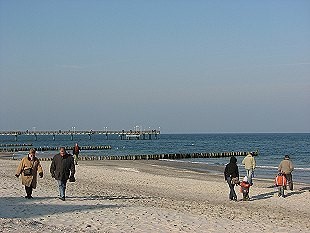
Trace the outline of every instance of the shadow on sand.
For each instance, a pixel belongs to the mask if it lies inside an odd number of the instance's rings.
[[[294,195],[302,194],[303,193],[307,191],[299,190],[298,191],[294,191],[288,192],[286,194],[287,197]]]
[[[259,200],[271,198],[273,197],[275,193],[278,193],[278,191],[276,190],[271,192],[261,194],[254,196],[251,197],[252,200]],[[286,191],[286,195],[284,196],[289,197],[294,195],[298,195],[303,193],[307,191],[310,191],[310,187],[304,187],[302,188],[301,188],[295,191],[289,191],[291,192]]]
[[[273,194],[277,192],[275,191],[271,191],[273,192],[264,193],[254,196],[251,197],[251,198],[253,201],[256,200],[268,199],[273,197],[275,195]]]
[[[147,199],[151,197],[130,196],[106,196],[92,195],[90,196],[74,196],[70,197],[70,199],[87,200],[132,200],[143,199]]]
[[[141,197],[115,196],[85,196],[83,197],[67,197],[66,201],[62,201],[57,198],[59,197],[35,197],[32,199],[26,199],[23,197],[0,197],[0,218],[33,218],[37,217],[53,215],[61,213],[80,212],[80,211],[95,210],[124,207],[124,205],[117,204],[101,203],[97,201],[103,201],[127,199],[141,199]],[[98,200],[92,204],[85,204],[86,200],[90,201],[93,200]]]
[[[303,187],[298,190],[300,191],[310,191],[310,185],[309,187],[307,186],[308,187]]]

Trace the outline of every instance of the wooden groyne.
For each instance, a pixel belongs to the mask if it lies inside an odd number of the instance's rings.
[[[179,159],[200,158],[219,158],[223,157],[240,156],[245,156],[250,152],[222,152],[220,153],[186,153],[164,154],[142,155],[124,155],[116,156],[118,155],[106,156],[81,156],[80,155],[79,160],[85,161],[94,160],[149,160],[170,159],[175,160]],[[40,158],[41,161],[48,161],[52,160],[52,158]],[[254,151],[256,152],[252,152],[254,156],[258,156],[258,151]]]
[[[28,131],[30,130],[22,131],[0,131],[0,136],[14,136],[16,142],[18,140],[18,136],[24,135],[25,136],[33,136],[35,141],[37,141],[38,136],[45,136],[50,135],[55,142],[55,140],[56,136],[61,135],[66,135],[70,136],[71,140],[74,140],[74,136],[79,135],[86,135],[91,141],[92,135],[105,135],[106,139],[108,140],[110,135],[117,135],[119,139],[124,140],[129,140],[133,139],[142,140],[148,140],[157,139],[160,134],[160,130],[153,129],[153,130],[149,129],[151,130],[86,130],[88,131],[80,130],[69,130],[47,131]]]
[[[29,151],[29,150],[34,147],[16,147],[12,148],[0,148],[0,152],[14,152],[25,151]],[[104,145],[106,146],[80,146],[81,150],[105,150],[112,149],[112,147],[108,145]],[[33,148],[37,151],[55,151],[60,150],[60,147],[53,147],[48,146],[44,147],[39,147]],[[69,151],[73,149],[72,145],[71,147],[65,147],[65,149]]]

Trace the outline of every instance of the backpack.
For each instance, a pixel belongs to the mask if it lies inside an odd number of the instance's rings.
[[[280,173],[276,176],[275,181],[275,185],[278,186],[286,186],[287,184],[287,180],[284,174]]]

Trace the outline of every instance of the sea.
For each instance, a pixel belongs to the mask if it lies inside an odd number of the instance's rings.
[[[0,136],[0,145],[2,148],[10,144],[31,144],[35,147],[74,146],[75,142],[82,146],[111,146],[111,149],[94,151],[92,150],[85,150],[80,152],[80,156],[97,156],[120,155],[134,155],[184,153],[228,152],[249,151],[259,151],[259,155],[255,157],[257,165],[255,172],[255,177],[262,178],[274,179],[277,173],[277,167],[285,155],[289,155],[294,165],[293,178],[294,181],[310,184],[310,133],[219,133],[215,134],[163,134],[159,135],[158,139],[146,140],[122,140],[116,135],[110,135],[108,139],[103,135],[92,135],[91,139],[86,135],[74,135],[73,141],[69,135],[56,135],[55,141],[51,136],[46,135],[42,136],[38,135],[36,140],[32,135],[20,135],[16,142],[14,136]],[[229,162],[229,158],[202,158],[175,160],[176,163],[199,163],[209,165],[215,165],[222,168]],[[46,151],[42,152],[38,151],[37,157],[50,157],[57,153],[57,151]],[[241,163],[243,158],[239,156],[237,157],[240,174],[242,176],[246,174]],[[15,152],[14,157],[18,158],[25,156],[28,152]],[[220,173],[217,168],[217,171],[210,171],[216,173]],[[206,172],[209,169],[206,165]]]

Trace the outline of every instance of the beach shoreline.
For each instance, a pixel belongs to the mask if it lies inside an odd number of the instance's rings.
[[[253,232],[302,232],[309,231],[310,224],[308,220],[310,205],[309,199],[310,195],[307,184],[296,183],[294,192],[287,191],[288,198],[276,198],[272,180],[254,179],[254,185],[249,193],[253,201],[245,202],[241,201],[233,202],[228,200],[228,187],[224,180],[224,176],[201,170],[202,164],[188,164],[154,160],[124,161],[80,161],[77,167],[76,182],[68,184],[67,191],[68,199],[64,202],[57,199],[58,189],[54,180],[50,177],[49,170],[50,162],[43,161],[42,165],[45,173],[44,178],[38,180],[38,187],[34,192],[34,199],[28,201],[23,198],[24,190],[19,179],[13,177],[19,160],[0,159],[0,174],[4,179],[5,188],[1,188],[0,199],[1,210],[0,219],[1,226],[0,231],[9,232],[17,232],[22,229],[26,232],[38,232],[41,228],[48,232],[78,232],[82,231],[91,232],[221,232],[229,230],[233,232],[240,232],[241,229]],[[241,195],[237,186],[236,191],[240,201]],[[30,203],[32,209],[29,211]]]
[[[167,165],[199,172],[205,172],[220,175],[222,175],[225,167],[225,165],[211,162],[209,157],[209,161],[198,160],[192,159],[158,159],[158,161],[163,161],[162,164],[167,163]],[[277,174],[277,168],[273,166],[272,170],[265,168],[266,167],[257,166],[257,169],[255,170],[256,178],[259,180],[273,180]],[[301,177],[297,167],[293,173],[293,177],[294,183],[297,183],[310,185],[310,178],[304,174]],[[0,158],[7,159],[19,160],[27,154],[26,152],[21,156],[20,154],[16,154],[16,152],[0,152]],[[245,171],[242,164],[238,164],[240,173],[240,177],[245,175]],[[90,155],[86,154],[83,154],[83,160],[90,161],[84,158],[91,158],[90,160],[97,156]],[[39,153],[37,153],[37,157],[40,159],[41,157],[43,161],[46,160],[47,155],[45,152],[44,157]],[[48,152],[48,158],[51,159],[56,153]],[[220,158],[228,163],[229,157]],[[245,156],[235,156],[240,161]],[[156,161],[156,159],[151,159],[147,160],[141,159],[141,161]],[[216,161],[217,158],[211,158],[212,161]],[[102,159],[93,159],[96,161],[100,161]],[[140,159],[135,160],[126,160],[129,161],[136,161]]]

